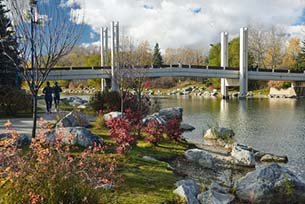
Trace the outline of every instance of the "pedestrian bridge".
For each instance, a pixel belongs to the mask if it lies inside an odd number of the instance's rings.
[[[240,72],[239,68],[229,67],[202,66],[196,65],[164,65],[158,68],[154,67],[141,66],[137,67],[129,68],[122,68],[117,72],[122,74],[122,76],[127,77],[145,77],[149,78],[166,77],[190,77],[213,78],[240,79]],[[74,80],[97,79],[97,78],[110,79],[111,77],[111,67],[58,67],[52,69],[48,76],[47,80]],[[263,69],[248,69],[248,80],[262,80],[267,81],[271,80],[282,81],[296,81],[300,82],[305,81],[305,72],[303,71],[300,72],[287,70]]]

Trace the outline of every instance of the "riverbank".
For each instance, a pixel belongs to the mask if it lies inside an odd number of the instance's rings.
[[[131,148],[127,155],[121,156],[119,160],[119,174],[122,175],[123,182],[113,191],[101,190],[101,197],[105,203],[141,203],[145,204],[160,203],[183,203],[183,201],[176,195],[172,192],[175,188],[174,183],[183,177],[175,174],[167,163],[173,160],[180,155],[187,149],[186,145],[181,144],[170,141],[165,141],[157,146],[153,146],[141,139],[136,145]],[[113,144],[113,142],[109,135],[108,130],[105,128],[99,130],[94,128],[89,129],[95,134],[101,136],[109,145]],[[146,158],[156,158],[158,161],[153,161]]]

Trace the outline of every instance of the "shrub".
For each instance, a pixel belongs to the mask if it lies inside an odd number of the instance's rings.
[[[144,129],[144,131],[147,135],[146,134],[145,141],[146,141],[154,145],[156,145],[162,141],[165,130],[165,127],[156,120],[150,120],[147,125]]]
[[[287,88],[291,87],[291,83],[290,82],[278,81],[269,81],[268,83],[268,87],[271,87],[279,89],[283,88]]]
[[[162,78],[152,79],[151,82],[151,87],[154,88],[171,88],[175,87],[177,83],[177,79],[176,79],[172,77],[160,77]]]
[[[95,189],[107,184],[114,184],[117,178],[116,173],[116,160],[111,156],[106,156],[103,152],[101,146],[93,146],[77,154],[72,153],[73,147],[65,145],[61,142],[61,136],[56,134],[56,140],[50,143],[41,131],[31,143],[29,150],[23,151],[17,148],[16,143],[18,136],[16,131],[11,132],[12,137],[6,140],[0,140],[1,149],[0,152],[0,174],[2,181],[6,181],[2,185],[0,202],[3,203],[92,203],[98,203],[98,197]]]
[[[119,93],[117,92],[109,92],[105,91],[107,92],[97,92],[92,96],[90,100],[90,104],[91,108],[95,111],[99,111],[102,110],[106,112],[116,111],[120,111],[121,105],[121,98]]]
[[[116,152],[119,154],[123,154],[127,153],[127,152],[131,146],[135,141],[135,137],[133,136],[131,132],[132,132],[131,123],[125,117],[123,118],[115,118],[111,119],[106,122],[107,125],[110,129],[110,135],[115,142],[116,148]]]
[[[165,132],[168,138],[175,141],[181,141],[182,137],[182,133],[184,132],[180,129],[180,125],[181,121],[177,119],[172,119],[168,121],[166,125]]]
[[[4,114],[11,115],[15,115],[16,113],[25,112],[31,112],[32,103],[32,99],[31,95],[27,94],[24,90],[20,90],[12,87],[0,87],[0,112],[3,112]]]
[[[143,115],[148,114],[150,109],[150,105],[151,105],[149,96],[145,95],[146,96],[142,96],[141,105],[136,95],[133,94],[129,92],[125,92],[123,93],[123,97],[121,97],[120,93],[116,92],[96,92],[93,96],[90,101],[90,105],[93,110],[97,112],[102,110],[104,113],[114,111],[121,111],[121,98],[123,98],[124,102],[123,104],[124,112],[129,109],[135,112],[139,110],[139,106],[141,106],[142,114]]]

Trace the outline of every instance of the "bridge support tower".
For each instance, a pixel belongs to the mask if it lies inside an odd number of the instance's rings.
[[[101,30],[101,62],[101,67],[108,66],[108,28],[106,27],[102,27]],[[107,88],[107,86],[106,79],[101,78],[101,90],[102,92],[106,90]]]
[[[119,22],[114,22],[114,20],[111,24],[111,90],[114,91],[119,91],[119,82],[117,76],[117,72],[119,68]]]
[[[240,74],[239,78],[240,84],[240,93],[239,97],[241,98],[245,98],[247,96],[248,88],[248,28],[244,27],[240,29]]]
[[[221,67],[228,67],[228,33],[226,32],[222,32],[221,35]],[[222,98],[224,99],[228,99],[229,97],[227,83],[227,79],[223,78],[221,80],[221,90]]]

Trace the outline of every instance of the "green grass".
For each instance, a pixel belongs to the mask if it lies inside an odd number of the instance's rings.
[[[113,191],[108,191],[102,190],[100,191],[103,203],[134,203],[148,204],[167,203],[183,203],[173,192],[175,188],[174,184],[179,178],[169,168],[165,162],[152,162],[144,160],[142,156],[150,156],[162,161],[167,161],[183,153],[186,148],[184,145],[168,141],[160,144],[159,146],[155,147],[143,141],[139,141],[128,153],[127,155],[123,155],[119,160],[119,169],[118,173],[122,176],[123,180],[118,187],[118,188]],[[96,134],[102,136],[107,143],[113,144],[113,143],[106,129],[100,130],[92,129],[91,131]]]

